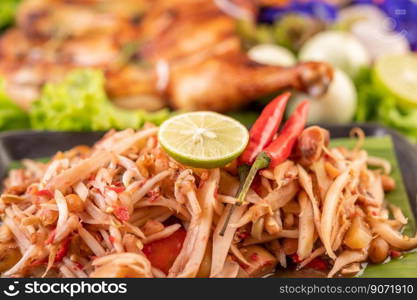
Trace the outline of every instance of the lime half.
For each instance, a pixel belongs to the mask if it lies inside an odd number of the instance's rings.
[[[180,114],[164,122],[160,127],[158,137],[160,144],[169,155],[179,162],[190,166],[202,168],[214,168],[224,166],[239,156],[244,150],[248,142],[249,137],[248,130],[239,122],[229,117],[216,113],[203,111]]]
[[[384,56],[377,60],[374,71],[374,79],[378,86],[384,91],[394,96],[399,100],[402,105],[417,107],[417,55],[392,55]]]

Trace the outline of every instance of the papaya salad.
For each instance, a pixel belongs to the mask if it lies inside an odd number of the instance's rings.
[[[354,149],[329,146],[330,132],[318,126],[305,127],[309,103],[303,101],[280,129],[283,114],[290,94],[282,94],[268,104],[249,132],[235,120],[210,112],[185,113],[169,119],[159,127],[147,124],[140,130],[110,131],[92,147],[79,146],[64,152],[59,152],[46,163],[23,159],[21,169],[11,170],[6,180],[0,202],[2,224],[0,228],[0,271],[3,277],[243,277],[264,277],[290,268],[320,271],[325,276],[353,276],[361,272],[364,263],[381,263],[403,252],[417,247],[417,237],[404,236],[401,231],[407,220],[399,207],[387,204],[384,194],[396,188],[389,161],[369,155],[362,147],[365,139],[364,133],[358,128],[351,133],[358,139]],[[229,147],[229,155],[223,155],[224,148]],[[173,146],[176,138],[178,149]],[[189,158],[184,154],[189,149]]]

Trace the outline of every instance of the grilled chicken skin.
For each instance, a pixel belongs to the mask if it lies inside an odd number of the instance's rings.
[[[0,39],[0,76],[6,78],[8,94],[24,108],[29,108],[32,101],[38,97],[40,89],[45,82],[61,80],[73,68],[89,67],[102,69],[107,77],[106,88],[111,98],[119,105],[130,108],[158,109],[168,104],[176,108],[193,110],[208,109],[222,112],[239,107],[258,97],[289,87],[317,94],[324,92],[332,78],[332,69],[324,63],[304,63],[291,68],[284,68],[261,65],[249,60],[236,31],[236,18],[244,18],[250,21],[256,18],[256,4],[254,0],[127,0],[123,1],[101,0],[26,0],[21,4],[17,17],[17,26],[6,32]]]

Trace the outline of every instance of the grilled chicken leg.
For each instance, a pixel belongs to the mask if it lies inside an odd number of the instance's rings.
[[[202,109],[221,111],[227,111],[236,109],[253,99],[261,97],[285,88],[293,88],[314,94],[321,94],[327,87],[332,77],[332,70],[328,65],[320,63],[304,63],[292,68],[281,68],[261,65],[249,60],[244,56],[238,57],[220,56],[206,60],[199,64],[177,70],[172,76],[168,89],[168,94],[174,107],[191,110]]]
[[[73,68],[87,67],[102,69],[106,76],[106,87],[110,97],[117,103],[125,107],[155,110],[168,104],[181,109],[209,109],[221,112],[240,107],[251,100],[284,88],[294,88],[317,94],[324,91],[332,78],[332,70],[328,65],[321,63],[304,63],[292,68],[283,68],[260,65],[248,59],[236,30],[236,18],[245,18],[248,22],[256,20],[256,0],[127,0],[123,1],[103,0],[24,0],[17,15],[17,27],[8,30],[0,39],[0,76],[6,79],[8,93],[24,108],[29,108],[32,101],[39,96],[39,91],[45,82],[61,80]]]

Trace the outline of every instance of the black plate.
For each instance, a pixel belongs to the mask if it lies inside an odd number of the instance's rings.
[[[104,134],[100,132],[76,133],[58,132],[16,131],[0,134],[0,177],[3,178],[6,174],[12,161],[20,160],[24,158],[44,158],[54,155],[57,151],[69,149],[79,144],[91,145],[100,138]],[[416,182],[417,174],[417,147],[409,142],[404,137],[392,130],[376,124],[351,124],[349,125],[340,125],[322,126],[329,129],[333,138],[342,137],[348,137],[350,130],[354,127],[361,127],[367,136],[379,136],[390,135],[393,139],[397,156],[402,173],[407,193],[414,213],[417,217],[416,197],[417,195],[417,186]]]

